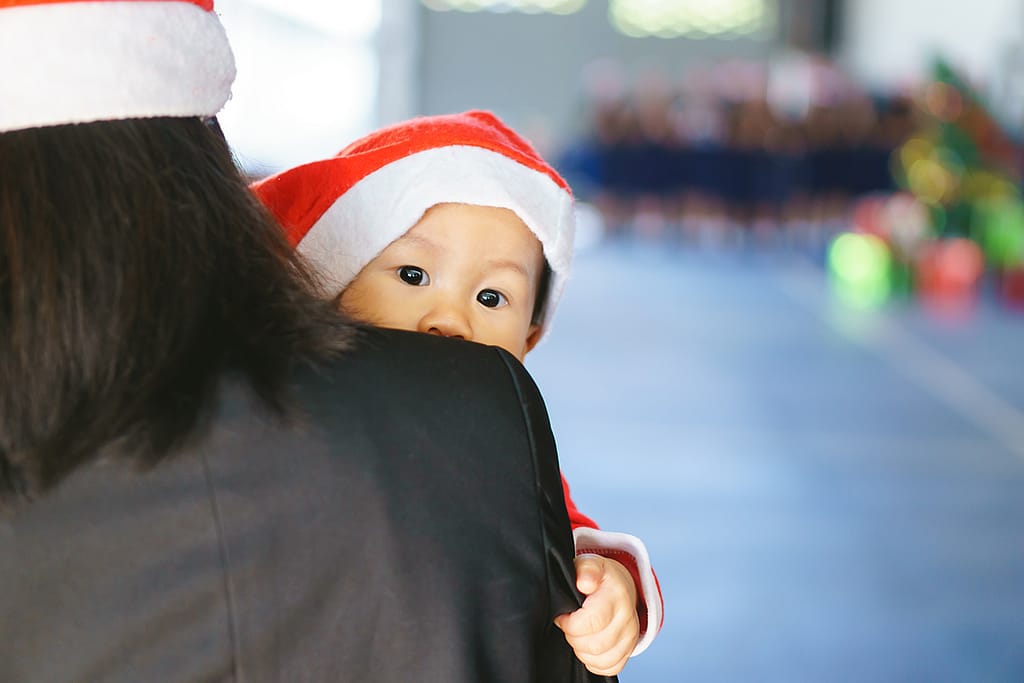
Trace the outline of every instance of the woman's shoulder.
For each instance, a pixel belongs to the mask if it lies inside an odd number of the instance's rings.
[[[516,358],[501,348],[455,339],[404,331],[361,326],[357,331],[353,345],[347,352],[323,364],[307,368],[301,375],[301,384],[348,393],[373,394],[383,390],[422,392],[421,398],[431,397],[435,400],[445,397],[492,395],[498,397],[507,393],[532,395],[538,392],[527,371]]]
[[[555,452],[546,406],[535,383],[517,359],[498,347],[410,332],[365,327],[349,351],[325,365],[306,368],[297,378],[294,406],[299,421],[328,441],[347,442],[355,433],[376,444],[409,445],[453,459],[479,457],[479,452],[510,453],[509,457],[530,457],[540,452]]]

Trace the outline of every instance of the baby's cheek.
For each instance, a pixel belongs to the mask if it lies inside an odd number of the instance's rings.
[[[356,320],[364,320],[363,316],[360,315],[359,308],[354,301],[354,297],[346,290],[336,298],[336,306],[338,311]]]
[[[375,317],[374,312],[379,306],[375,305],[375,300],[382,298],[375,293],[375,289],[367,284],[361,278],[352,282],[338,297],[339,310],[358,320],[369,322]]]
[[[343,296],[339,301],[339,311],[354,320],[378,327],[410,331],[417,331],[416,322],[408,320],[403,307],[379,302],[378,300],[357,295]]]

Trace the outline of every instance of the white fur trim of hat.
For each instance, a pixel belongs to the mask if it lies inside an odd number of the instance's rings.
[[[86,122],[167,116],[213,116],[228,99],[235,74],[235,61],[224,30],[213,9],[213,0],[152,0],[142,1],[108,0],[48,2],[14,0],[0,7],[0,62],[6,65],[0,79],[0,132]]]

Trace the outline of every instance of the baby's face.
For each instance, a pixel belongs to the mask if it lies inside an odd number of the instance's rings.
[[[540,242],[515,213],[507,209],[461,204],[439,204],[428,210],[414,227],[386,248],[358,274],[341,296],[341,308],[354,318],[384,327],[455,337],[504,348],[521,360],[537,341],[539,329],[531,321],[538,282],[544,261]]]

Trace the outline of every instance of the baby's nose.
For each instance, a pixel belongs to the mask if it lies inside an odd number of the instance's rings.
[[[472,329],[465,313],[455,306],[437,306],[421,318],[417,331],[447,337],[453,337],[472,341]]]

